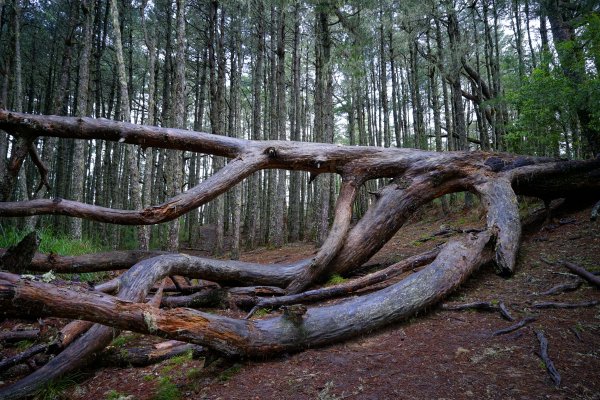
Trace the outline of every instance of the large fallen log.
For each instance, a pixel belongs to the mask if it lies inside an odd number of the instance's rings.
[[[409,149],[365,147],[283,141],[252,141],[177,129],[150,127],[100,119],[31,115],[0,110],[0,127],[21,141],[29,143],[38,136],[106,140],[154,147],[201,152],[231,159],[225,167],[198,185],[160,204],[139,210],[119,210],[59,198],[14,202],[0,202],[0,217],[24,217],[33,215],[56,214],[124,225],[153,224],[172,220],[212,200],[258,170],[275,168],[308,171],[314,176],[325,173],[338,173],[343,183],[332,227],[323,245],[314,257],[290,264],[271,266],[223,260],[210,260],[170,254],[144,259],[128,259],[127,263],[138,261],[122,278],[97,287],[108,292],[118,292],[116,297],[90,290],[75,290],[33,281],[24,281],[10,274],[4,274],[0,286],[0,303],[7,312],[21,311],[36,315],[52,315],[83,319],[108,325],[198,343],[228,354],[254,355],[296,350],[339,340],[405,317],[437,301],[464,280],[481,262],[493,258],[497,272],[508,275],[514,271],[521,232],[515,195],[520,194],[539,197],[547,202],[553,198],[585,195],[600,196],[600,160],[574,161],[483,152],[432,152]],[[296,294],[336,273],[349,273],[364,264],[384,245],[421,206],[444,194],[467,190],[479,195],[487,212],[487,230],[469,239],[450,243],[428,267],[387,288],[330,306],[287,311],[283,316],[256,321],[238,320],[186,309],[163,310],[142,302],[155,282],[171,274],[210,280],[222,284],[279,286],[287,288],[287,295]],[[1,390],[0,395],[25,396],[45,381],[82,365],[112,340],[114,329],[96,324],[42,368],[15,385]],[[352,204],[359,187],[370,179],[392,178],[376,195],[369,209],[354,226],[350,226]],[[72,262],[62,270],[100,270],[90,262],[84,267]],[[126,262],[111,264],[105,259],[102,268],[123,266]],[[4,182],[14,182],[14,171]],[[491,251],[485,246],[493,243]]]
[[[261,356],[287,351],[294,351],[329,343],[380,327],[410,316],[422,308],[433,304],[453,291],[481,264],[490,260],[491,253],[485,250],[492,237],[490,232],[486,231],[448,244],[430,265],[390,287],[329,306],[308,308],[300,322],[292,322],[282,316],[259,320],[234,319],[185,308],[163,310],[144,303],[137,302],[140,287],[148,288],[155,282],[172,273],[169,267],[162,264],[147,264],[138,268],[134,267],[122,277],[128,288],[136,287],[138,290],[121,291],[120,298],[93,291],[80,291],[56,285],[24,279],[12,274],[0,273],[0,305],[38,316],[52,315],[68,318],[79,318],[104,324],[114,327],[202,345],[229,355]]]

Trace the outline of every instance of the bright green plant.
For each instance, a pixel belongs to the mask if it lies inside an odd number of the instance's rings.
[[[167,377],[164,377],[159,380],[157,390],[152,399],[155,400],[177,400],[181,399],[181,393],[177,386]]]

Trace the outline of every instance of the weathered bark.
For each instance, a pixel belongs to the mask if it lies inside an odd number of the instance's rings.
[[[260,320],[238,320],[187,309],[162,310],[143,303],[136,303],[137,294],[145,291],[156,281],[176,272],[170,266],[162,264],[139,264],[122,277],[125,287],[118,298],[96,292],[84,292],[39,282],[24,280],[14,275],[0,272],[0,302],[3,306],[40,316],[49,314],[70,318],[77,317],[107,324],[120,329],[125,329],[203,345],[229,355],[261,356],[278,352],[293,351],[324,344],[359,334],[407,317],[424,307],[433,304],[456,288],[482,263],[490,259],[490,254],[484,250],[492,236],[490,232],[483,232],[460,241],[453,242],[444,248],[432,264],[396,284],[382,290],[329,306],[308,309],[299,323],[294,323],[283,316]],[[0,396],[11,392],[9,387],[0,391]],[[77,302],[69,301],[75,297]],[[131,298],[133,302],[124,299]]]
[[[18,244],[7,249],[4,253],[0,255],[0,270],[21,270],[26,269],[34,257],[38,248],[40,241],[37,232],[33,231],[24,237]]]
[[[345,296],[355,293],[360,290],[383,282],[388,281],[404,272],[424,265],[433,261],[440,251],[438,248],[419,255],[407,258],[384,269],[354,280],[337,285],[308,291],[296,294],[263,299],[259,299],[247,317],[248,318],[257,310],[261,308],[273,308],[284,305],[299,303],[305,303]]]

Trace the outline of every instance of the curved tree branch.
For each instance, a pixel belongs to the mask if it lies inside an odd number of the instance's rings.
[[[347,179],[342,181],[342,185],[335,209],[335,216],[333,224],[325,241],[316,255],[300,275],[293,280],[287,288],[288,293],[293,294],[300,292],[317,280],[328,274],[331,260],[336,256],[343,245],[350,226],[352,215],[352,206],[359,188],[362,183],[360,179]]]
[[[242,320],[214,315],[189,309],[162,310],[147,304],[124,300],[123,297],[135,297],[141,290],[122,292],[118,298],[96,292],[79,292],[49,284],[24,280],[14,275],[0,272],[0,302],[2,306],[39,316],[52,315],[70,318],[76,317],[110,325],[114,327],[204,345],[229,355],[259,356],[268,353],[299,350],[305,348],[329,343],[365,332],[407,317],[419,310],[438,301],[458,286],[481,264],[490,259],[490,254],[484,250],[491,237],[491,233],[486,231],[459,241],[450,242],[429,266],[387,288],[333,305],[308,309],[300,321],[292,321],[283,316],[259,320]],[[123,276],[124,284],[129,288],[142,286],[146,288],[163,277],[175,272],[155,264],[152,268],[133,268]],[[78,302],[69,301],[73,296],[77,296]],[[5,394],[8,388],[4,388],[0,393]]]
[[[170,199],[162,204],[144,209],[131,211],[114,209],[63,199],[38,199],[29,201],[11,202],[0,202],[0,217],[8,217],[53,214],[65,215],[103,222],[124,225],[151,225],[170,221],[198,207],[215,198],[259,169],[263,163],[263,158],[248,155],[247,158],[238,158],[232,161],[219,171],[195,187]]]

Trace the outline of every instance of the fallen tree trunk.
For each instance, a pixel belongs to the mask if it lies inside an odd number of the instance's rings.
[[[490,232],[483,232],[465,239],[448,244],[430,265],[388,288],[341,302],[331,306],[309,308],[299,324],[292,323],[283,316],[259,320],[240,320],[187,309],[162,310],[147,304],[129,301],[93,291],[78,291],[50,284],[21,279],[15,275],[0,272],[0,305],[39,316],[52,315],[68,318],[79,318],[110,325],[114,327],[203,345],[229,355],[261,356],[286,351],[293,351],[329,343],[368,331],[410,316],[419,310],[438,301],[459,285],[480,265],[490,259],[490,253],[484,250],[491,238]],[[155,264],[153,269],[144,268],[144,274],[134,268],[126,273],[122,280],[139,279],[143,275],[144,287],[171,273]],[[71,298],[77,298],[78,302],[71,302]]]
[[[163,254],[148,258],[148,253],[129,254],[121,259],[114,255],[91,256],[79,264],[77,259],[34,260],[26,269],[79,272],[132,267],[121,278],[98,286],[99,291],[118,292],[116,297],[90,290],[76,290],[39,282],[23,280],[14,275],[0,274],[0,301],[3,311],[80,318],[110,326],[95,325],[41,369],[11,387],[0,389],[0,397],[15,398],[29,394],[43,382],[82,365],[112,340],[116,328],[123,328],[204,345],[227,354],[254,356],[301,349],[340,340],[406,317],[436,302],[463,281],[482,262],[493,259],[499,273],[509,276],[514,270],[521,233],[516,196],[520,194],[539,197],[547,201],[558,197],[587,195],[600,196],[600,160],[570,161],[482,152],[432,152],[409,149],[364,147],[282,141],[252,141],[177,129],[150,127],[100,119],[31,115],[0,110],[0,127],[22,141],[30,142],[39,136],[106,140],[162,148],[201,152],[231,159],[225,167],[198,185],[160,204],[139,210],[119,210],[58,198],[16,202],[0,202],[0,217],[24,217],[33,215],[56,214],[124,225],[154,224],[172,220],[220,195],[256,171],[273,168],[308,171],[314,176],[325,173],[339,174],[343,183],[332,227],[323,245],[314,257],[289,264],[265,265],[223,260],[213,260],[176,254]],[[326,307],[287,309],[283,316],[260,320],[238,320],[181,308],[166,310],[142,303],[154,284],[166,276],[178,275],[209,280],[224,285],[252,286],[262,285],[286,288],[286,296],[294,295],[335,273],[350,273],[370,259],[421,206],[444,194],[468,190],[480,196],[487,212],[487,230],[466,239],[449,243],[430,265],[389,287]],[[359,187],[370,179],[392,178],[378,193],[366,213],[354,226],[350,225],[353,202]]]

